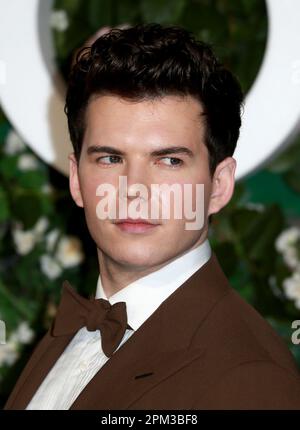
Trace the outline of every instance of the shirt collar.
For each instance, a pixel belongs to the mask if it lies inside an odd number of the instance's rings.
[[[97,285],[96,298],[102,298],[108,300],[112,304],[122,301],[126,302],[128,324],[136,331],[144,322],[160,305],[163,301],[188,279],[188,278],[208,261],[211,255],[211,247],[207,238],[203,243],[167,264],[158,270],[147,275],[129,284],[121,290],[117,292],[107,299],[102,284],[101,277],[99,274]]]

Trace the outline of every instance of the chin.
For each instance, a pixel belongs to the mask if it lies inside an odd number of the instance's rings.
[[[151,267],[157,264],[160,264],[161,260],[160,256],[158,255],[158,251],[157,247],[149,246],[150,247],[135,244],[129,245],[125,246],[118,246],[117,248],[111,247],[104,252],[112,258],[112,259],[120,264],[130,267],[138,269],[139,268]]]

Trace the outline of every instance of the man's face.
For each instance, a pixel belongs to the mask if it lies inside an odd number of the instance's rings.
[[[200,116],[202,109],[201,104],[192,97],[167,96],[157,100],[134,102],[125,100],[113,95],[103,95],[91,100],[86,112],[86,129],[79,164],[71,160],[70,183],[72,195],[77,204],[84,208],[88,229],[100,252],[130,270],[141,270],[162,265],[202,242],[207,233],[207,223],[208,209],[212,188],[212,182],[209,170],[209,157],[207,148],[204,143],[204,123]],[[192,184],[192,209],[196,210],[196,184],[204,184],[204,200],[201,204],[204,214],[205,224],[199,229],[186,229],[187,220],[184,214],[180,219],[175,219],[172,199],[169,219],[162,219],[162,205],[167,204],[163,194],[155,198],[151,188],[152,184],[165,185],[178,184],[184,195],[184,184]],[[115,219],[100,219],[97,215],[97,206],[103,197],[96,195],[97,188],[103,183],[112,185],[117,192],[116,197],[117,210],[121,200],[128,209],[131,204],[140,203],[136,208],[148,210],[147,215],[140,216],[156,224],[150,228],[134,228],[115,222],[120,218],[118,211]],[[148,191],[148,198],[139,198],[139,193],[131,196],[119,190],[119,176],[126,176],[128,192],[134,184],[143,184]],[[160,209],[160,218],[151,219],[151,204]],[[163,149],[174,148],[184,148],[178,152],[163,153]]]

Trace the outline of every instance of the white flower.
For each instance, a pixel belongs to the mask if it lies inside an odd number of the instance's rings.
[[[40,257],[40,263],[42,272],[50,279],[53,280],[60,276],[62,272],[61,266],[58,263],[55,259],[50,256],[46,254],[45,254]]]
[[[275,246],[278,252],[282,252],[283,253],[295,245],[300,238],[300,228],[296,227],[290,227],[282,232],[277,238],[275,244]]]
[[[291,228],[284,230],[277,238],[275,242],[275,247],[277,251],[281,253],[285,262],[290,269],[295,270],[300,270],[299,250],[300,240],[300,228],[296,227],[291,227]]]
[[[51,13],[50,22],[50,26],[54,29],[61,32],[66,31],[69,26],[69,21],[68,16],[65,10],[55,10]]]
[[[276,297],[283,298],[284,296],[284,295],[282,291],[278,286],[276,281],[276,277],[274,275],[270,275],[268,279],[269,284],[271,289],[273,293]]]
[[[34,156],[29,154],[24,154],[22,155],[21,155],[18,161],[18,168],[23,171],[32,170],[38,168],[39,164],[37,157]]]
[[[12,233],[17,252],[21,255],[25,255],[29,253],[34,247],[35,243],[35,233],[32,231],[24,231],[16,229]]]
[[[283,258],[288,267],[293,270],[300,270],[300,263],[298,255],[298,251],[296,247],[292,248],[293,247],[289,248],[283,253]]]
[[[52,252],[56,243],[57,240],[60,233],[60,230],[56,228],[49,232],[46,237],[46,248],[48,252]]]
[[[283,281],[283,287],[286,297],[292,300],[294,300],[295,303],[294,303],[297,308],[300,309],[300,272],[294,272],[291,277],[287,278]]]
[[[37,236],[40,237],[43,235],[43,234],[47,229],[49,225],[49,222],[47,218],[45,217],[41,217],[37,222],[35,225],[34,229],[33,229]]]
[[[63,267],[67,268],[75,266],[82,262],[84,258],[81,248],[81,242],[75,237],[63,237],[59,242],[57,250],[56,255],[57,260],[61,263]]]
[[[13,237],[14,241],[17,251],[20,255],[25,255],[29,253],[34,247],[37,242],[41,239],[43,234],[49,225],[49,220],[45,217],[41,217],[34,226],[32,230],[28,230],[26,231],[22,230],[21,224],[17,224],[15,228],[12,232]]]
[[[1,345],[1,344],[5,344],[6,342],[6,326],[4,322],[1,318],[1,314],[0,316],[0,347]]]
[[[15,363],[18,358],[19,354],[17,347],[17,345],[13,342],[8,341],[5,345],[0,345],[0,366],[5,365],[11,366]]]
[[[15,363],[19,356],[19,347],[23,344],[27,344],[31,342],[34,336],[33,332],[30,328],[27,322],[21,322],[18,327],[11,335],[6,343],[0,345],[0,365],[6,365],[10,366]]]
[[[25,321],[20,323],[16,331],[12,333],[10,340],[13,342],[21,344],[28,344],[32,341],[34,337],[34,333],[29,326],[27,322],[26,323]]]
[[[26,146],[20,136],[13,130],[11,130],[8,134],[4,148],[4,152],[8,155],[14,155],[20,152],[25,149]]]
[[[51,194],[49,193],[53,192],[53,187],[49,184],[45,184],[41,187],[41,191],[46,194]]]

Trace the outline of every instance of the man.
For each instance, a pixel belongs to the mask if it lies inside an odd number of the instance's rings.
[[[124,29],[114,29],[97,39],[91,47],[81,50],[70,76],[65,108],[74,152],[70,156],[70,190],[76,205],[83,207],[89,231],[97,247],[100,274],[95,296],[89,300],[78,295],[68,283],[64,282],[63,295],[56,319],[27,364],[6,405],[6,409],[277,409],[300,408],[300,381],[297,366],[284,343],[264,319],[231,288],[208,242],[209,218],[228,203],[233,193],[236,162],[232,156],[239,136],[243,95],[238,82],[215,57],[210,47],[195,40],[191,34],[182,28],[147,24]],[[180,217],[175,216],[176,204],[172,205],[179,195],[179,203],[189,202],[199,222],[192,225],[186,212]],[[166,191],[155,193],[153,184],[178,187],[171,203]],[[171,208],[168,216],[162,216],[162,208]],[[109,196],[100,187],[106,184]],[[159,217],[152,216],[159,209]]]

